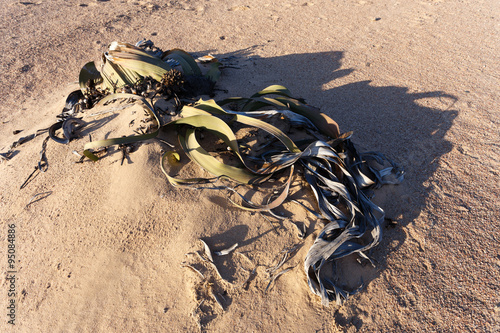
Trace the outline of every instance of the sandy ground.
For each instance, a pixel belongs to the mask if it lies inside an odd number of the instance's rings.
[[[74,0],[26,1],[0,0],[0,152],[6,151],[12,142],[54,122],[84,63],[97,59],[111,41],[135,42],[146,37],[164,49],[179,47],[197,55],[212,54],[220,58],[232,56],[239,68],[226,68],[217,88],[229,90],[216,96],[247,96],[271,84],[282,84],[335,119],[343,131],[354,131],[354,142],[363,149],[382,151],[405,167],[405,183],[380,190],[374,199],[398,225],[384,230],[383,242],[370,253],[377,267],[350,265],[345,274],[353,281],[364,280],[366,288],[340,308],[332,305],[326,309],[308,288],[302,262],[321,225],[301,208],[287,203],[284,209],[309,228],[306,240],[298,240],[294,226],[287,221],[277,224],[278,235],[261,216],[231,207],[220,192],[180,190],[169,185],[159,167],[160,144],[144,145],[121,167],[116,154],[95,163],[73,164],[78,158],[70,152],[83,148],[84,138],[63,146],[50,140],[47,147],[48,169],[20,191],[19,187],[36,166],[44,135],[17,148],[11,160],[0,164],[1,271],[8,277],[8,225],[16,225],[15,327],[7,323],[10,281],[2,279],[0,291],[0,331],[30,332],[280,332],[500,332],[499,132],[500,76],[500,2],[491,0],[353,1],[300,0],[270,1],[106,1]],[[223,278],[235,284],[241,283],[246,270],[257,264],[257,273],[244,288],[229,286],[185,253],[201,250],[201,237],[217,251],[236,242],[249,261],[237,255],[215,259]],[[274,264],[282,249],[301,243],[300,249],[287,265],[295,268],[281,276],[266,294],[265,268]],[[180,265],[188,259],[213,278],[209,287],[195,272]],[[221,296],[224,311],[210,298],[197,308],[208,287]],[[34,194],[51,191],[50,195],[25,207]]]

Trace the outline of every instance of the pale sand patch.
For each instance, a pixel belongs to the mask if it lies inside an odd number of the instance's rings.
[[[95,163],[74,164],[73,150],[83,147],[84,138],[63,146],[50,141],[46,150],[50,168],[20,191],[19,187],[35,167],[44,135],[20,146],[11,161],[0,164],[0,214],[2,222],[1,253],[7,253],[7,224],[16,223],[18,263],[16,331],[21,332],[197,331],[199,319],[206,330],[219,332],[282,331],[306,332],[365,331],[477,331],[492,332],[500,330],[498,282],[500,278],[498,179],[499,161],[499,3],[494,1],[293,1],[127,1],[4,1],[0,1],[1,54],[0,115],[0,153],[15,140],[52,124],[84,63],[97,59],[108,43],[117,40],[134,43],[145,36],[164,49],[178,47],[199,55],[211,53],[220,58],[234,56],[239,69],[226,69],[217,87],[229,90],[228,95],[218,92],[217,97],[249,95],[271,84],[282,84],[335,119],[343,131],[354,130],[354,141],[362,148],[384,152],[405,166],[406,178],[402,186],[383,189],[375,199],[399,225],[385,230],[384,240],[371,254],[377,262],[376,268],[358,266],[345,274],[363,275],[367,287],[340,309],[322,307],[318,298],[310,293],[301,264],[321,225],[297,206],[285,207],[308,226],[309,235],[290,263],[298,266],[280,277],[266,295],[265,266],[272,266],[279,251],[298,242],[294,225],[283,223],[278,236],[261,216],[234,209],[216,192],[180,190],[170,187],[159,168],[160,145],[146,144],[131,156],[133,163],[121,166],[114,155]],[[258,268],[247,289],[227,289],[224,312],[212,299],[197,310],[197,274],[181,266],[187,252],[200,250],[199,237],[209,241],[218,250],[239,242],[240,248]],[[218,258],[222,276],[232,282],[243,278],[228,259]],[[33,195],[50,190],[52,194],[24,209]],[[0,307],[6,309],[8,282],[2,280]],[[11,330],[4,310],[0,330]],[[0,266],[7,272],[6,256]],[[214,290],[223,293],[218,284]]]

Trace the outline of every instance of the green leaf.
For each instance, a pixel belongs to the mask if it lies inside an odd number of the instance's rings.
[[[300,152],[300,150],[293,142],[290,138],[279,129],[263,121],[250,117],[238,114],[235,114],[235,120],[250,126],[253,126],[264,130],[278,138],[291,152]],[[210,113],[219,115],[228,113],[222,108],[213,100],[204,101],[200,99],[194,106],[194,108],[203,110]],[[192,110],[188,109],[191,113],[192,115]]]
[[[142,78],[148,76],[160,82],[165,73],[172,69],[169,65],[161,59],[151,55],[139,48],[127,43],[123,43],[113,42],[109,47],[109,51],[103,54],[103,60],[104,64],[102,68],[102,75],[104,79],[105,86],[114,92],[116,88],[134,84]]]
[[[212,114],[216,114],[220,115],[227,114],[227,112],[221,107],[212,99],[210,100],[204,101],[201,99],[195,103],[193,107],[202,110],[206,111]]]
[[[235,115],[235,120],[242,123],[259,128],[266,131],[274,136],[280,140],[286,147],[290,152],[298,153],[302,152],[295,144],[287,135],[277,128],[261,120],[246,116],[242,115]]]
[[[271,106],[281,108],[286,108],[309,119],[318,129],[321,133],[334,139],[339,137],[340,131],[338,124],[332,119],[317,109],[308,105],[301,99],[296,99],[292,97],[290,92],[286,87],[279,85],[273,85],[264,89],[253,95],[249,99],[239,98],[226,99],[221,101],[221,105],[233,102],[241,103],[247,101],[242,108],[242,111],[246,111],[248,112],[258,110],[262,108]],[[267,95],[279,95],[276,97],[267,97]]]
[[[195,129],[190,128],[186,130],[186,137],[179,136],[179,142],[188,156],[195,162],[208,172],[218,177],[226,177],[241,183],[248,184],[256,182],[260,177],[245,169],[227,165],[220,162],[200,146],[195,136]]]
[[[152,58],[147,56],[130,54],[125,54],[120,57],[116,56],[112,58],[110,58],[113,63],[119,65],[123,68],[131,71],[137,73],[140,77],[144,77],[149,76],[158,81],[161,81],[163,75],[172,68],[166,63],[156,58]]]
[[[244,103],[250,100],[249,98],[235,97],[231,97],[220,101],[217,101],[217,104],[221,106],[232,103],[235,103],[239,105]]]
[[[186,105],[182,108],[180,115],[185,118],[188,117],[199,115],[211,115],[213,114],[209,112],[202,109]]]
[[[251,202],[235,190],[231,188],[227,188],[234,193],[240,196],[242,199],[248,206],[243,206],[230,199],[229,199],[232,204],[242,209],[252,211],[269,211],[280,206],[284,202],[288,196],[290,186],[293,179],[294,169],[293,164],[290,168],[290,173],[288,178],[283,189],[278,197],[272,201],[267,204],[263,205],[257,205]]]
[[[245,105],[243,106],[242,111],[256,111],[261,109],[265,107],[270,107],[286,108],[286,105],[285,105],[278,101],[274,99],[266,97],[262,98],[260,97],[258,98],[253,98],[249,99]]]
[[[251,98],[259,97],[265,95],[270,94],[283,95],[281,96],[291,97],[291,93],[286,87],[279,85],[272,85],[258,92],[251,96]]]
[[[110,91],[114,93],[117,88],[136,83],[127,77],[122,68],[115,64],[107,60],[103,65],[101,69],[101,74],[103,78],[103,82],[105,86]]]
[[[328,116],[317,109],[308,105],[302,103],[296,99],[291,98],[287,97],[276,97],[275,99],[283,104],[287,105],[290,110],[308,118],[318,129],[321,133],[330,137],[334,139],[339,137],[340,131],[338,124],[332,119]]]
[[[221,75],[221,72],[219,68],[222,64],[219,62],[215,62],[213,63],[212,63],[209,69],[205,75],[205,77],[209,78],[214,83],[218,81]]]
[[[211,132],[223,140],[228,146],[234,154],[236,154],[239,159],[243,164],[251,173],[263,175],[268,175],[272,172],[268,168],[256,170],[248,166],[239,150],[238,142],[231,128],[221,119],[208,114],[201,114],[199,115],[195,115],[176,120],[171,124],[180,125],[189,125],[196,128],[201,128]],[[268,128],[268,131],[275,133],[277,129],[272,129]],[[252,124],[262,125],[261,123],[253,122]],[[197,109],[193,108],[191,109],[195,110]]]
[[[89,85],[91,81],[93,86],[101,83],[103,79],[100,73],[97,69],[94,62],[92,61],[93,62],[89,62],[83,66],[80,72],[79,77],[79,82],[80,88],[84,94]]]
[[[160,162],[161,167],[162,171],[173,186],[187,186],[198,185],[208,183],[219,178],[217,177],[211,179],[207,178],[179,178],[170,176],[165,167],[165,164],[169,164],[175,166],[180,160],[179,154],[175,152],[171,151],[166,151],[162,156]]]
[[[185,75],[192,75],[201,76],[202,74],[200,69],[193,57],[186,52],[180,49],[172,49],[164,54],[162,57],[163,59],[167,58],[171,58],[179,62],[183,70]]]
[[[173,122],[177,125],[181,125],[184,124],[189,125],[194,127],[208,130],[216,135],[220,138],[239,156],[240,156],[238,145],[236,138],[233,132],[229,126],[221,119],[210,115],[196,115],[185,118],[179,119]]]

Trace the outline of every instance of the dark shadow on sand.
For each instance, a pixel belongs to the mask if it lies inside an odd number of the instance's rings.
[[[261,45],[227,54],[218,54],[213,50],[198,52],[201,54],[212,53],[228,65],[217,87],[222,91],[227,90],[227,94],[220,91],[214,99],[219,100],[228,96],[240,96],[247,97],[272,84],[280,84],[286,86],[295,97],[302,97],[310,104],[318,107],[340,124],[341,132],[354,131],[353,141],[360,151],[380,151],[403,166],[405,170],[405,180],[401,185],[384,188],[375,191],[374,202],[380,205],[386,212],[386,217],[397,221],[396,227],[383,227],[383,241],[368,254],[376,264],[376,269],[365,264],[360,270],[356,258],[345,259],[346,271],[355,275],[348,276],[355,284],[363,281],[365,287],[386,268],[386,259],[390,252],[396,251],[405,241],[405,233],[402,228],[416,219],[426,204],[428,193],[425,183],[434,173],[438,166],[438,160],[452,149],[452,145],[445,137],[458,113],[453,107],[456,97],[440,91],[410,92],[407,87],[395,86],[376,86],[369,81],[362,81],[336,85],[335,81],[351,74],[355,70],[342,67],[343,52],[335,51],[330,52],[295,54],[268,58],[259,57],[254,55]],[[354,324],[358,329],[362,327],[362,322],[355,317],[344,318],[336,311],[336,320]],[[438,108],[423,106],[423,99],[432,99],[432,105],[443,106]],[[347,304],[356,304],[355,295]],[[214,240],[221,238],[214,236]]]

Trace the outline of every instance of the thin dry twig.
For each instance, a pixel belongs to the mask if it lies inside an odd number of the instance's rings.
[[[191,265],[186,263],[182,263],[181,266],[181,267],[185,267],[189,268],[198,274],[203,278],[201,279],[205,279],[205,276],[197,269]]]
[[[245,280],[241,285],[242,286],[240,287],[245,289],[248,284],[249,283],[251,278],[256,274],[256,267],[251,271],[249,271],[240,266],[240,268],[248,273],[248,277]]]
[[[52,194],[54,192],[50,191],[46,191],[48,192],[43,192],[35,194],[26,205],[25,208],[27,208],[32,204],[46,198]]]
[[[265,290],[265,292],[266,294],[271,285],[275,282],[278,277],[287,272],[289,271],[294,267],[290,267],[282,271],[275,275],[273,275],[270,281]]]
[[[208,286],[208,290],[210,295],[216,302],[222,310],[223,311],[225,311],[223,306],[219,299],[218,298],[213,291],[212,284],[209,284]]]

